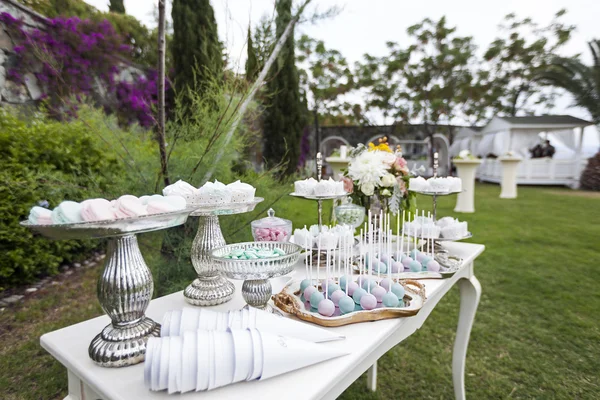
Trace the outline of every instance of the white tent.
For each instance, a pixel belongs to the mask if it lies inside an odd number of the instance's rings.
[[[577,188],[581,171],[590,155],[584,146],[584,128],[593,125],[593,123],[567,115],[548,115],[535,117],[494,117],[481,131],[481,139],[477,145],[474,154],[485,158],[483,162],[478,169],[477,175],[480,180],[500,183],[502,172],[500,161],[491,156],[500,157],[510,151],[524,160],[519,164],[517,174],[517,184],[546,185],[565,185]],[[543,140],[549,140],[554,147],[556,152],[552,158],[541,158],[531,159],[531,154],[529,150]]]
[[[500,156],[511,151],[524,158],[530,158],[530,149],[543,140],[548,139],[557,151],[555,155],[556,159],[572,158],[581,152],[581,145],[583,141],[583,128],[594,123],[566,115],[546,115],[548,116],[514,117],[495,117],[480,131],[483,136],[474,154],[483,157],[490,155]]]
[[[457,156],[462,150],[469,150],[472,154],[476,154],[477,148],[482,138],[481,133],[482,128],[478,127],[461,127],[458,131],[451,146],[449,147],[450,156],[453,157]]]

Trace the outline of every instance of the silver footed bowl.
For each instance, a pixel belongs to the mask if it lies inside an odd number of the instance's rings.
[[[257,280],[267,279],[287,274],[291,272],[299,258],[302,247],[293,243],[285,242],[243,242],[224,246],[213,250],[211,256],[218,266],[218,268],[223,274],[232,279]],[[235,250],[244,250],[250,247],[269,249],[279,248],[285,252],[286,255],[275,257],[245,260],[224,258]]]

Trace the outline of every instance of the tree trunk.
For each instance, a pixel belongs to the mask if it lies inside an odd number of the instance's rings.
[[[165,0],[159,0],[158,7],[159,16],[158,21],[158,101],[157,136],[159,147],[161,166],[161,174],[163,178],[164,185],[168,186],[170,182],[168,171],[167,156],[166,150],[165,133],[165,16],[166,12],[165,5]]]

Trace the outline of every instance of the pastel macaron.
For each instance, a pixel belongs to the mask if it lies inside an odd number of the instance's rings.
[[[79,203],[71,201],[62,201],[52,212],[52,219],[53,223],[58,224],[75,223],[83,221],[81,214],[81,206]]]
[[[84,200],[81,204],[81,216],[84,221],[98,221],[111,220],[116,218],[116,214],[114,210],[110,201],[100,198],[95,199]]]
[[[116,200],[114,204],[115,211],[117,218],[130,218],[147,215],[147,207],[143,204],[141,200],[135,196],[131,195],[123,195]]]

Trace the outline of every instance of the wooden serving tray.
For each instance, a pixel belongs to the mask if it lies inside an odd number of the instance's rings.
[[[357,323],[412,316],[418,313],[426,300],[425,289],[424,285],[416,280],[406,279],[399,282],[405,287],[404,307],[389,308],[379,304],[374,310],[360,310],[341,315],[338,308],[332,317],[325,317],[316,312],[311,311],[310,307],[307,303],[303,303],[300,298],[300,280],[294,280],[287,285],[282,291],[273,297],[275,308],[282,312],[294,315],[302,320],[326,327],[337,327]],[[374,276],[369,278],[376,279]]]

